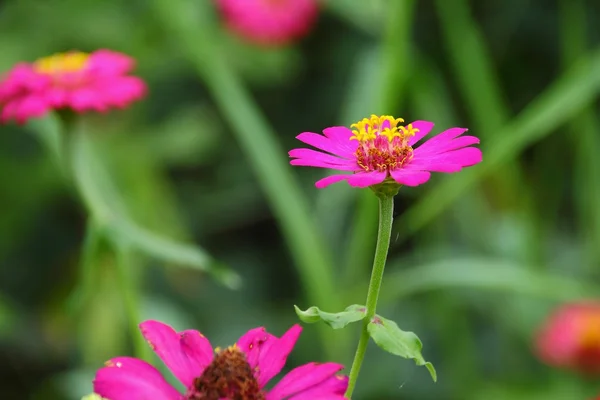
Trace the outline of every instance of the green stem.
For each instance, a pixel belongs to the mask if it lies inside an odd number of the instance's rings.
[[[76,316],[80,316],[80,314],[86,307],[95,287],[97,276],[95,268],[95,259],[101,243],[102,237],[101,229],[93,218],[89,218],[86,225],[86,229],[80,262],[79,280],[77,288],[69,300],[69,307]]]
[[[139,358],[148,361],[150,360],[149,348],[139,331],[138,325],[141,321],[139,310],[139,291],[133,275],[133,266],[130,260],[130,250],[124,246],[120,245],[115,245],[117,277],[125,309],[127,321],[134,347],[134,354]]]
[[[359,341],[350,373],[348,388],[345,395],[350,400],[352,395],[360,370],[369,340],[368,325],[370,320],[374,317],[380,290],[390,242],[393,216],[394,196],[381,194],[379,196],[379,221],[378,234],[372,272],[366,302],[366,315],[363,321],[362,333]]]

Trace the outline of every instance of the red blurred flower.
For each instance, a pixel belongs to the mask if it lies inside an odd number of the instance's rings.
[[[318,6],[316,0],[217,0],[219,8],[228,27],[244,39],[263,45],[281,45],[295,40],[306,35],[314,23],[318,13]]]
[[[600,374],[600,301],[590,301],[564,305],[553,313],[542,328],[538,335],[536,344],[538,356],[549,365],[574,369],[582,372]]]
[[[102,112],[114,107],[123,108],[144,95],[146,91],[146,85],[140,78],[128,75],[134,66],[134,60],[129,56],[109,50],[98,50],[90,54],[76,51],[57,54],[37,60],[33,63],[19,63],[0,79],[0,123],[13,119],[22,124],[32,117],[39,117],[54,109],[69,108],[79,113],[91,110]]]

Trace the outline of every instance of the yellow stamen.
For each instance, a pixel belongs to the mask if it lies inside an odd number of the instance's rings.
[[[59,53],[39,59],[33,64],[35,70],[40,73],[52,75],[56,74],[78,72],[86,67],[89,56],[89,54],[77,51],[72,51],[74,52]]]
[[[389,115],[378,116],[373,114],[368,118],[364,118],[356,123],[351,125],[353,136],[350,137],[350,140],[356,140],[363,142],[373,140],[378,136],[385,136],[390,143],[396,137],[403,139],[407,137],[412,136],[419,130],[414,128],[410,124],[406,127],[397,124],[405,122],[402,118],[395,118]]]
[[[413,127],[412,124],[408,124],[406,127],[402,126],[400,128],[404,137],[409,137],[414,136],[418,131],[419,133],[419,129]]]

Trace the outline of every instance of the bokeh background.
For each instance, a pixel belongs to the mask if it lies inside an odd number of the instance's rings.
[[[554,307],[568,301],[600,295],[600,136],[597,98],[600,88],[600,3],[592,0],[519,0],[487,1],[447,0],[325,0],[317,22],[306,38],[279,48],[264,48],[229,34],[210,0],[6,0],[0,3],[0,70],[56,52],[108,48],[130,54],[139,62],[136,73],[149,83],[149,96],[129,109],[89,118],[85,150],[75,163],[76,181],[66,178],[55,140],[59,132],[55,115],[22,127],[11,125],[0,127],[0,398],[5,399],[77,399],[90,392],[94,372],[109,357],[139,353],[127,315],[160,319],[178,329],[198,328],[218,346],[233,343],[245,330],[262,325],[278,336],[297,320],[292,305],[306,308],[316,304],[331,312],[364,300],[376,233],[377,205],[372,193],[338,184],[320,191],[312,183],[327,172],[289,166],[286,159],[298,133],[340,124],[348,125],[372,113],[435,121],[435,133],[452,126],[465,126],[482,140],[484,163],[456,175],[437,175],[423,187],[402,189],[396,199],[394,236],[378,312],[421,337],[424,357],[436,366],[439,379],[435,385],[424,368],[370,346],[354,398],[375,400],[396,399],[588,399],[600,393],[600,380],[545,366],[535,356],[533,343],[539,326]],[[358,324],[336,332],[318,325],[307,325],[287,367],[310,361],[334,360],[350,365],[359,331]],[[125,250],[116,252],[102,240],[91,240],[89,217],[118,204],[117,223],[108,227],[111,238]],[[82,196],[76,185],[89,185],[93,193]]]

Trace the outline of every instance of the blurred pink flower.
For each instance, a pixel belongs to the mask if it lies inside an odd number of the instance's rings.
[[[302,37],[307,34],[316,20],[318,13],[318,5],[316,0],[216,0],[228,28],[249,41],[264,45],[282,45]]]
[[[301,326],[295,325],[280,338],[270,334],[263,328],[252,329],[242,336],[235,345],[223,350],[213,349],[208,340],[199,331],[189,330],[177,333],[169,326],[157,321],[146,321],[140,325],[142,334],[159,357],[186,388],[185,396],[181,394],[167,382],[154,367],[144,361],[128,357],[118,357],[110,360],[97,372],[94,382],[94,393],[111,400],[151,399],[156,400],[225,400],[229,399],[252,400],[310,400],[314,399],[329,400],[342,400],[347,386],[347,377],[336,375],[344,366],[333,363],[310,363],[293,369],[269,390],[263,388],[282,369],[301,332]]]
[[[600,301],[588,301],[563,305],[550,316],[538,334],[536,342],[536,347],[539,357],[546,363],[553,366],[571,368],[581,372],[599,374],[600,370]]]
[[[102,112],[112,107],[123,108],[146,94],[146,85],[140,78],[127,75],[134,67],[133,59],[121,53],[102,49],[89,54],[76,51],[57,54],[37,60],[33,63],[18,63],[0,81],[0,123],[13,119],[22,124],[32,117],[39,117],[54,109],[69,108],[79,113],[91,110]]]
[[[405,121],[400,118],[396,119],[391,116],[380,116],[372,115],[369,119],[365,118],[352,126],[354,130],[339,126],[327,128],[323,131],[324,135],[308,132],[301,133],[297,139],[316,148],[321,151],[301,148],[289,151],[292,165],[325,168],[341,171],[348,171],[352,174],[338,174],[327,177],[316,182],[316,188],[322,188],[339,181],[345,180],[353,187],[367,187],[385,182],[395,183],[410,186],[417,186],[430,180],[430,172],[442,172],[447,173],[458,172],[464,167],[472,166],[482,161],[482,152],[477,148],[468,146],[479,143],[479,139],[474,136],[460,136],[468,129],[460,128],[452,128],[433,137],[414,149],[414,145],[432,130],[434,123],[425,121],[416,121],[405,126],[399,124]]]

